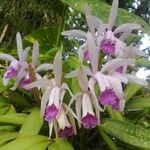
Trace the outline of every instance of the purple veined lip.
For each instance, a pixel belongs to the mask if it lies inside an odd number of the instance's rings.
[[[119,101],[120,101],[118,97],[116,96],[115,92],[111,89],[107,89],[104,91],[100,93],[102,94],[98,97],[99,103],[103,105],[103,106],[107,105],[111,105],[113,109],[118,111],[119,109]]]
[[[88,129],[91,128],[95,128],[98,123],[98,119],[96,115],[93,115],[89,113],[87,113],[87,115],[81,118],[81,121],[83,125],[83,127]]]
[[[115,70],[117,71],[117,72],[121,74],[123,73],[123,66],[121,66]]]
[[[45,120],[49,122],[50,121],[54,119],[58,113],[59,109],[53,104],[51,105],[46,107],[44,117]]]
[[[88,51],[85,51],[84,54],[84,59],[89,60],[89,55]]]
[[[11,68],[10,66],[6,72],[5,78],[7,79],[10,78],[18,76],[17,75],[17,71],[12,65]]]
[[[72,136],[73,134],[73,130],[72,126],[68,127],[66,125],[64,129],[59,129],[58,134],[60,138],[68,138]]]
[[[23,87],[26,85],[30,84],[31,82],[31,80],[29,79],[24,79],[26,78],[22,79],[19,83],[20,86]]]
[[[105,40],[107,39],[104,40],[101,42],[100,47],[103,53],[109,55],[113,55],[115,51],[115,43],[110,40]]]

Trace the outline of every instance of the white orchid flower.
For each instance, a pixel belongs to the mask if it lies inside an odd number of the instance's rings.
[[[19,58],[18,60],[16,59],[12,56],[8,54],[0,54],[0,59],[5,60],[10,62],[10,64],[5,73],[4,72],[3,80],[3,84],[6,86],[11,78],[15,77],[16,79],[16,81],[13,88],[11,89],[16,89],[16,88],[18,84],[26,74],[26,70],[28,66],[27,62],[26,61],[26,57],[27,59],[28,52],[30,48],[28,47],[24,50],[23,51],[22,40],[20,33],[18,32],[16,35],[17,46],[18,58]]]
[[[85,127],[83,128],[93,128],[97,126],[95,125],[98,125],[100,121],[100,111],[104,111],[100,107],[97,99],[88,88],[88,79],[85,73],[86,70],[88,69],[80,67],[74,71],[73,71],[66,75],[66,78],[71,78],[76,77],[78,78],[78,82],[80,86],[81,90],[81,91],[76,93],[70,102],[69,107],[75,100],[76,112],[77,118],[79,126],[80,128],[81,124]],[[81,116],[81,112],[82,110],[82,114]]]
[[[43,94],[41,102],[41,114],[44,119],[49,122],[53,120],[58,114],[62,105],[63,99],[67,89],[71,95],[72,97],[72,93],[69,88],[67,84],[66,83],[62,83],[61,79],[62,77],[62,61],[61,56],[62,58],[62,52],[60,51],[58,51],[54,59],[53,66],[54,79],[49,79],[51,80],[45,79],[41,79],[30,84],[24,86],[24,88],[29,89],[36,87],[45,88],[45,92]]]

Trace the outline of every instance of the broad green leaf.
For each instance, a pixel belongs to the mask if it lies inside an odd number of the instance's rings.
[[[56,141],[49,146],[48,149],[49,150],[74,150],[74,149],[70,143],[65,140],[60,139],[56,139]]]
[[[130,101],[126,103],[126,109],[131,110],[147,109],[145,108],[149,109],[150,107],[150,96],[146,97],[143,97],[131,99]]]
[[[16,114],[10,114],[0,115],[0,125],[4,125],[2,124],[7,125],[22,125],[24,122],[27,116],[26,114],[18,113]]]
[[[0,126],[0,131],[14,131],[16,127],[15,126],[11,126],[7,125],[8,126]]]
[[[100,128],[99,127],[99,131],[104,140],[108,146],[110,150],[118,150],[117,146],[116,145],[106,133]]]
[[[124,91],[126,99],[126,101],[130,100],[143,86],[141,85],[130,83],[126,86],[126,87]]]
[[[124,142],[132,145],[138,147],[145,149],[150,149],[150,130],[142,128],[143,127],[138,126],[128,122],[115,120],[111,119],[105,119],[103,123],[101,123],[100,128],[102,128],[105,132],[118,139]]]
[[[0,108],[0,115],[4,115],[9,109],[9,107],[2,107],[4,108]]]
[[[46,142],[45,143],[48,141],[48,137],[38,135],[34,135],[32,136],[27,136],[20,138],[17,139],[5,145],[0,148],[2,150],[31,150],[31,149],[31,148],[40,143]],[[39,150],[37,149],[32,149],[33,150]]]
[[[25,99],[25,97],[17,93],[14,93],[14,92],[10,94],[9,99],[12,103],[16,104],[22,107],[31,107],[32,105],[27,101],[29,100]]]
[[[4,114],[15,114],[16,112],[15,108],[11,105],[10,106],[6,113]]]
[[[85,3],[89,3],[88,4],[90,7],[93,15],[98,17],[104,21],[106,23],[108,22],[108,18],[110,11],[110,5],[109,5],[105,3],[100,0],[60,0],[63,2],[67,4],[73,8],[74,8],[79,11],[84,12]],[[146,23],[141,17],[137,16],[134,14],[130,12],[130,14],[127,10],[119,8],[118,16],[117,18],[116,25],[119,25],[125,23],[136,23],[140,24],[144,26],[144,30],[145,32],[149,32],[150,34],[150,28],[149,24]]]
[[[43,120],[40,115],[40,110],[37,108],[33,109],[32,111],[27,117],[25,121],[22,126],[18,135],[19,138],[24,136],[31,135],[37,135],[41,128],[43,123]]]
[[[50,143],[48,140],[47,141],[41,142],[38,143],[31,146],[29,146],[31,147],[27,149],[30,150],[46,150],[46,149]]]
[[[145,68],[150,69],[150,61],[146,59],[142,58],[136,60],[136,64],[142,67],[147,67]]]
[[[4,133],[0,133],[0,144],[2,144],[11,140],[15,139],[17,136],[18,132],[2,132]]]

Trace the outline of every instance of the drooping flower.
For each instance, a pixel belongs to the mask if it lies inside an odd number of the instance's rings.
[[[39,73],[43,71],[47,71],[52,69],[53,68],[52,64],[48,63],[45,63],[38,65],[39,49],[39,45],[38,41],[35,41],[33,45],[32,55],[32,59],[31,63],[28,64],[28,67],[26,76],[23,78],[22,79],[19,84],[20,86],[24,88],[24,86],[32,82],[33,82],[33,79],[31,79],[30,74],[29,65],[33,71],[35,77],[34,81],[42,78],[40,74]]]
[[[93,38],[96,44],[96,47],[98,51],[102,51],[103,53],[107,55],[111,55],[115,56],[122,52],[122,51],[126,45],[126,44],[124,41],[133,30],[137,30],[141,29],[141,26],[137,24],[133,23],[128,23],[120,25],[114,30],[113,29],[117,15],[118,7],[118,0],[114,0],[112,4],[112,5],[109,18],[107,24],[104,24],[103,21],[96,17],[91,14],[90,9],[86,4],[85,9],[85,14],[88,27],[88,31],[87,33],[81,30],[75,30],[65,31],[61,33],[62,35],[75,38],[84,39],[85,41],[80,47],[78,51],[78,54],[81,61],[86,58],[85,52],[89,55],[87,51],[87,34],[89,31],[92,35],[92,39]],[[120,37],[118,39],[118,35],[119,33]]]
[[[80,121],[83,126],[83,127],[89,129],[87,128],[92,128],[96,127],[97,124],[98,126],[100,119],[100,111],[102,111],[103,110],[99,107],[97,99],[91,92],[88,88],[88,79],[84,71],[85,67],[84,70],[81,66],[81,68],[79,68],[74,71],[73,71],[66,75],[66,78],[71,78],[77,76],[79,85],[80,85],[81,91],[76,93],[72,99],[73,100],[69,103],[71,104],[75,99],[76,111],[76,112],[78,120],[81,120],[77,123],[79,123],[79,128],[80,126]],[[82,110],[82,114],[81,116],[81,112]]]
[[[45,90],[42,97],[41,108],[41,114],[44,119],[49,122],[56,118],[56,117],[59,113],[63,100],[65,94],[67,89],[70,93],[72,97],[72,94],[67,84],[65,83],[61,83],[62,71],[62,62],[61,58],[62,56],[62,52],[60,51],[58,51],[54,59],[53,66],[53,68],[54,78],[49,80],[50,79],[41,79],[32,83],[28,85],[24,86],[24,88],[29,89],[36,87],[45,88]]]
[[[5,73],[4,72],[3,80],[3,84],[6,86],[11,78],[16,78],[16,81],[13,88],[11,89],[16,89],[16,88],[18,84],[26,74],[27,73],[26,70],[28,66],[27,62],[26,61],[26,57],[27,59],[28,52],[30,48],[28,47],[24,50],[23,51],[22,40],[20,33],[18,32],[16,35],[17,46],[18,58],[19,58],[18,60],[16,59],[12,56],[8,54],[0,54],[0,59],[5,60],[10,62],[10,64]]]
[[[71,109],[70,107],[69,110],[68,110],[68,106],[67,105],[63,103],[61,108],[60,109],[59,113],[56,118],[52,121],[48,123],[49,125],[49,137],[51,137],[52,133],[52,129],[54,128],[55,133],[56,137],[59,137],[65,139],[63,138],[68,138],[70,137],[77,132],[76,129],[75,118],[74,120],[75,115]],[[66,111],[67,109],[68,111],[66,113]]]

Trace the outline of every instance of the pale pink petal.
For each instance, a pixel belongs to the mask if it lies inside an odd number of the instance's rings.
[[[44,117],[45,109],[47,105],[49,99],[50,91],[51,93],[51,88],[47,88],[43,94],[41,101],[41,116]]]
[[[77,76],[78,70],[77,68],[76,70],[72,71],[66,75],[65,74],[65,78],[72,78]]]
[[[76,116],[77,114],[79,129],[81,126],[81,120],[80,122],[81,116],[81,107],[82,103],[81,98],[78,98],[75,103]]]
[[[79,38],[86,39],[86,32],[85,32],[81,30],[68,30],[70,31],[65,31],[61,33],[61,35],[70,37],[75,38]]]
[[[122,86],[121,82],[117,79],[113,78],[115,77],[110,77],[108,76],[107,78],[109,82],[111,85],[111,86],[115,92],[116,94],[119,99],[123,99],[124,95],[122,88]]]
[[[52,70],[53,69],[53,65],[48,63],[45,63],[40,65],[36,68],[36,70],[34,71],[38,72]]]
[[[50,122],[48,123],[49,127],[49,139],[51,139],[53,127],[53,122]]]
[[[75,123],[75,119],[71,112],[68,111],[68,116],[71,124],[73,128],[73,131],[76,136],[77,133],[76,124]]]
[[[53,120],[54,128],[55,133],[56,137],[57,139],[58,137],[58,126],[56,120]]]
[[[53,64],[54,77],[57,85],[60,86],[61,85],[62,71],[62,51],[58,51],[55,56]]]
[[[41,87],[42,88],[48,86],[54,86],[52,82],[50,80],[46,79],[43,79],[36,81],[30,84],[24,86],[25,89],[31,89],[35,87]]]
[[[125,23],[127,24],[123,24],[119,26],[114,30],[114,34],[121,33],[122,32],[126,32],[136,30],[138,30],[142,28],[142,26],[138,24],[132,23]]]
[[[8,54],[2,54],[4,53],[0,54],[0,60],[2,60],[11,61],[9,62],[16,60],[14,57]]]
[[[30,47],[29,47],[25,48],[25,50],[23,52],[23,61],[26,61],[28,54],[28,53],[30,49]]]
[[[124,111],[125,103],[125,99],[121,99],[119,102],[119,111],[122,112]]]
[[[78,71],[77,76],[80,87],[82,91],[87,92],[88,90],[88,80],[87,76],[82,68],[79,68]]]
[[[88,66],[84,66],[82,67],[86,75],[93,76],[93,74]]]
[[[33,46],[32,57],[32,66],[35,67],[36,66],[38,62],[39,50],[39,45],[38,41],[35,41]]]
[[[100,88],[100,90],[101,92],[105,90],[105,89],[110,87],[110,86],[105,76],[106,75],[101,74],[103,73],[97,72],[99,73],[95,74],[94,78],[96,79]]]
[[[21,35],[18,31],[16,35],[17,46],[18,56],[20,61],[24,60],[23,59],[23,45]]]
[[[112,28],[115,24],[116,16],[117,18],[118,6],[118,0],[113,0],[113,1],[110,13],[109,20],[108,21],[108,25],[109,29],[113,29]]]
[[[124,78],[125,76],[129,81],[129,82],[142,85],[144,86],[148,86],[150,84],[146,81],[138,78],[134,75],[126,74],[124,74]]]
[[[66,83],[62,83],[62,84],[61,88],[67,90],[69,93],[72,98],[73,96],[73,94],[69,87]]]
[[[86,49],[87,42],[86,42],[80,46],[78,52],[77,51],[79,59],[81,63],[83,62],[85,49]]]
[[[93,73],[96,73],[98,69],[98,62],[99,56],[99,52],[96,48],[96,45],[91,33],[89,31],[87,34],[87,46],[88,44],[87,48],[88,46],[89,57],[92,68]]]
[[[127,66],[132,64],[136,61],[132,59],[123,59],[117,58],[112,60],[111,60],[106,63],[101,70],[101,72],[105,73],[103,72],[109,72],[114,71],[121,66]]]

